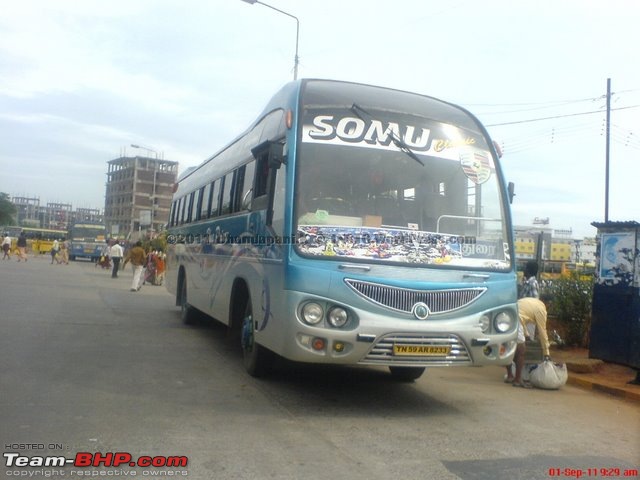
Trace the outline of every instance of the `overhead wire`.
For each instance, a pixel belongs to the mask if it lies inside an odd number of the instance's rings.
[[[488,129],[549,121],[558,121],[552,126],[527,131],[523,136],[506,137],[499,142],[504,151],[512,154],[519,153],[557,143],[564,143],[572,140],[605,135],[605,122],[604,115],[606,111],[604,103],[607,95],[600,95],[595,97],[544,102],[536,102],[505,104],[470,104],[466,106],[501,107],[528,107],[519,109],[488,112],[484,112],[478,117],[486,117],[490,115],[521,113],[531,111],[549,109],[561,109],[583,103],[603,102],[599,109],[580,112],[559,113],[554,115],[517,120],[489,123],[484,124]],[[633,131],[617,125],[611,125],[610,137],[615,144],[635,149],[640,149],[640,138],[634,136]],[[640,91],[640,89],[628,89],[612,93],[616,103],[625,94]],[[591,120],[580,122],[572,121],[577,117],[588,117],[594,115],[603,115],[602,121],[596,122]],[[639,108],[640,105],[633,105],[611,107],[609,111],[619,111]]]

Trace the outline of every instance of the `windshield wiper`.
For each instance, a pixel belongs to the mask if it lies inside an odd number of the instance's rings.
[[[417,162],[422,166],[425,166],[424,162],[415,154],[402,138],[395,134],[394,130],[388,129],[391,139],[395,146],[401,151]],[[369,122],[373,119],[372,115],[365,110],[357,104],[353,103],[351,109],[362,121],[368,121],[359,113],[363,113],[368,119]]]

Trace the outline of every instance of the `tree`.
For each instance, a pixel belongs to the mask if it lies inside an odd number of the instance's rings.
[[[15,206],[10,200],[10,196],[6,193],[0,191],[0,225],[10,225],[15,223],[14,216],[18,210]]]
[[[563,330],[565,343],[570,346],[588,347],[588,337],[591,321],[591,311],[593,282],[592,278],[582,278],[577,271],[553,281],[548,290],[551,299],[549,313],[556,316]]]

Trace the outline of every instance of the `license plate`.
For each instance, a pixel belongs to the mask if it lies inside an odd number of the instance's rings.
[[[86,248],[85,250],[84,248],[84,253],[93,253],[93,249]]]
[[[407,345],[397,344],[393,346],[393,354],[400,356],[445,356],[450,353],[451,347],[449,346],[434,346],[412,345]]]

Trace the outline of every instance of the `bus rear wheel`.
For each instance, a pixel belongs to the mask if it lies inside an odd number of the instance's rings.
[[[404,367],[390,366],[389,369],[392,377],[400,381],[411,382],[417,379],[424,373],[426,367]]]
[[[243,363],[247,372],[254,377],[263,377],[268,371],[271,365],[273,359],[273,355],[269,350],[255,342],[255,323],[253,319],[251,301],[250,297],[247,297],[242,321],[241,334],[241,345],[243,356]]]

